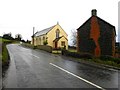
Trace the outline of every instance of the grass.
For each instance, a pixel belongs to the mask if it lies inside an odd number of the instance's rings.
[[[8,51],[6,47],[6,43],[4,42],[10,42],[10,40],[0,38],[0,58],[2,58],[1,61],[2,59],[2,63],[3,65],[8,62],[9,56]]]
[[[112,66],[120,68],[120,64],[117,64],[116,62],[108,60],[106,61],[104,61],[98,58],[92,58],[94,59],[90,59],[87,61],[94,62],[100,64]]]
[[[74,49],[69,49],[68,52],[65,52],[64,50],[65,55],[69,57],[76,58],[72,60],[85,62],[88,63],[86,62],[91,63],[95,63],[105,65],[107,65],[120,68],[120,58],[116,58],[112,57],[108,56],[110,57],[107,56],[106,58],[105,56],[101,58],[102,57],[97,58],[93,56],[92,58],[87,58],[87,56],[83,54],[85,57],[84,58],[80,57],[79,56],[76,52],[78,52]]]
[[[2,59],[0,59],[2,62],[2,77],[6,76],[5,75],[6,70],[8,69],[9,63],[10,58],[9,55],[8,51],[6,47],[7,43],[8,44],[13,42],[10,40],[0,38],[0,58]]]
[[[61,54],[61,50],[53,50],[52,53],[55,54]],[[73,49],[68,49],[69,52],[77,52],[77,50]]]
[[[69,52],[77,52],[77,50],[75,49],[68,49]]]
[[[53,50],[52,53],[55,54],[61,54],[61,50]]]

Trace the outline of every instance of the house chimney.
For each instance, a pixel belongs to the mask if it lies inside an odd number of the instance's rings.
[[[91,12],[92,16],[97,16],[97,10],[95,9],[94,8]]]

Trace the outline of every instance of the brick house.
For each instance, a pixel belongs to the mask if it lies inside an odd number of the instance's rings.
[[[97,10],[95,9],[94,8],[91,12],[92,16],[82,25],[77,29],[77,51],[80,52],[86,53],[90,53],[97,57],[99,57],[101,55],[107,55],[114,56],[115,54],[115,47],[116,35],[115,26],[114,26],[102,19],[97,16]]]

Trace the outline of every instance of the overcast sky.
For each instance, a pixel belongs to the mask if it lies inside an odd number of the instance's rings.
[[[33,31],[33,27],[35,27],[35,31],[39,31],[54,25],[55,25],[58,21],[61,26],[67,33],[68,34],[69,44],[71,43],[71,30],[77,29],[80,26],[91,16],[91,10],[93,9],[97,9],[97,15],[101,18],[108,22],[116,27],[116,31],[118,35],[118,1],[120,0],[0,0],[0,35],[11,32],[13,37],[18,33],[22,35],[23,39],[28,40],[26,39],[31,40],[31,38]]]

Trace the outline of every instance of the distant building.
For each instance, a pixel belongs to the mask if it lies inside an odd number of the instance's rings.
[[[31,42],[33,45],[33,38],[34,40],[34,44],[35,46],[40,45],[44,45],[46,42],[47,44],[48,45],[55,49],[61,48],[65,48],[68,49],[68,41],[67,37],[68,35],[67,34],[58,23],[57,24],[51,27],[45,29],[37,32],[34,34],[34,39],[32,35],[32,42]]]
[[[80,52],[90,53],[96,56],[97,57],[99,57],[101,55],[109,55],[114,56],[115,54],[115,47],[116,35],[115,26],[112,25],[102,19],[97,16],[97,10],[95,9],[93,9],[91,13],[92,13],[92,16],[81,26],[77,29],[77,51]]]

